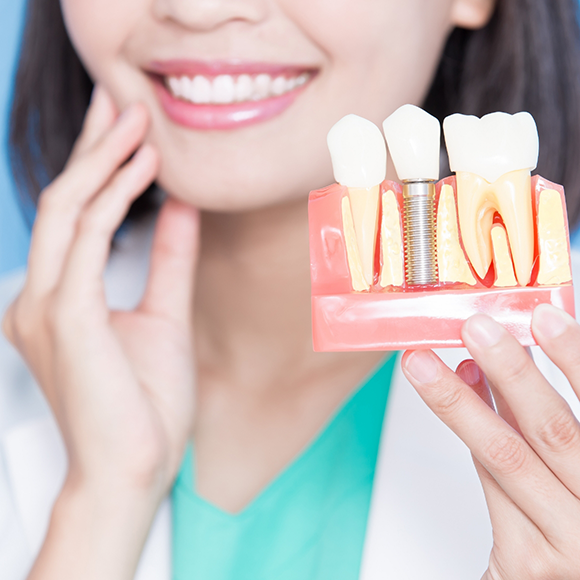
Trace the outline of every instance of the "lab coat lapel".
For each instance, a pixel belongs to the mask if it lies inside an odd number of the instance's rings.
[[[361,573],[361,580],[382,580],[386,579],[407,580],[462,580],[480,578],[486,568],[492,543],[490,523],[482,490],[467,448],[425,405],[398,369],[394,377],[383,432],[377,467]],[[468,354],[463,348],[438,353],[453,370]]]

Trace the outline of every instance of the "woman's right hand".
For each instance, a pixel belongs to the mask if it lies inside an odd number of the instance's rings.
[[[119,116],[111,99],[103,88],[97,87],[80,136],[62,174],[41,193],[32,238],[27,278],[23,290],[4,317],[4,332],[28,363],[52,408],[66,444],[69,466],[66,481],[52,516],[49,534],[31,577],[130,578],[153,515],[176,474],[191,427],[194,403],[194,379],[192,335],[192,305],[200,217],[195,209],[169,198],[159,214],[152,250],[149,279],[141,304],[132,312],[110,311],[106,304],[103,277],[113,236],[134,199],[155,179],[160,161],[154,147],[143,143],[148,125],[148,112],[142,104],[134,104]],[[78,566],[70,565],[76,556]]]

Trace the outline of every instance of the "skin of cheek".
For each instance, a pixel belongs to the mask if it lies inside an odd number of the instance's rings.
[[[325,137],[331,126],[347,113],[356,113],[379,124],[399,106],[407,102],[421,104],[431,82],[446,38],[451,29],[451,0],[276,0],[258,22],[234,18],[230,14],[209,31],[188,23],[158,18],[154,0],[61,0],[61,5],[71,40],[92,77],[106,85],[121,109],[137,99],[146,103],[152,112],[152,126],[148,139],[159,148],[163,160],[159,183],[172,195],[206,210],[233,211],[253,209],[303,198],[312,190],[334,182]],[[151,61],[182,57],[199,60],[230,59],[308,65],[320,69],[316,78],[290,108],[277,117],[249,127],[227,131],[196,131],[173,124],[163,112],[143,67]],[[239,0],[243,4],[263,0]]]

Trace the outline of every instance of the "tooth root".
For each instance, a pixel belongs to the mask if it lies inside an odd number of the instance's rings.
[[[490,234],[493,223],[494,208],[486,204],[485,189],[489,184],[482,178],[472,173],[460,172],[456,174],[457,183],[457,201],[460,231],[465,251],[473,268],[481,279],[485,278],[491,264],[492,258],[491,239]]]
[[[534,227],[531,194],[531,178],[529,170],[520,170],[507,173],[491,184],[481,177],[471,173],[463,172],[457,173],[457,187],[459,222],[464,246],[469,259],[479,277],[484,278],[491,264],[492,254],[491,230],[495,211],[499,212],[503,219],[511,247],[517,280],[522,287],[529,283],[534,259]]]
[[[370,289],[366,281],[364,276],[353,219],[350,201],[347,195],[342,200],[342,212],[343,228],[347,253],[347,258],[353,289],[356,291],[364,291]]]
[[[374,267],[379,211],[380,185],[370,188],[350,188],[348,189],[352,212],[354,226],[364,278],[370,287],[373,283]]]
[[[476,285],[476,280],[471,271],[460,243],[455,200],[453,189],[450,185],[444,184],[441,190],[437,213],[437,249],[439,277],[440,282],[463,283],[470,285]]]
[[[497,224],[492,227],[491,234],[493,250],[493,255],[495,274],[495,279],[494,286],[499,287],[514,287],[518,285],[515,275],[506,233],[505,229],[501,225]]]
[[[388,286],[403,286],[404,277],[403,242],[401,228],[401,222],[399,206],[393,191],[389,190],[383,194],[382,199],[381,247],[381,254],[382,260],[380,282],[380,286],[384,288]]]
[[[504,222],[512,253],[516,276],[519,284],[524,287],[529,283],[534,260],[534,224],[532,204],[531,181],[530,172],[526,170],[508,173],[498,180],[498,208]]]
[[[537,283],[541,285],[557,285],[570,282],[572,277],[570,266],[570,256],[568,246],[568,239],[564,216],[565,212],[560,193],[555,190],[545,190],[540,193],[538,208],[538,236],[540,255],[540,264]]]

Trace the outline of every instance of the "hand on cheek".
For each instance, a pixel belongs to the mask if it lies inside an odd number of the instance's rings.
[[[566,402],[544,378],[525,349],[499,324],[484,315],[478,315],[465,322],[462,337],[474,360],[464,361],[454,374],[432,351],[406,352],[403,361],[403,369],[407,377],[427,404],[470,448],[485,492],[494,533],[494,545],[484,580],[509,580],[517,578],[577,579],[580,568],[580,425]],[[578,396],[580,392],[580,326],[568,315],[550,306],[541,306],[535,311],[533,329],[537,342],[567,377]]]

